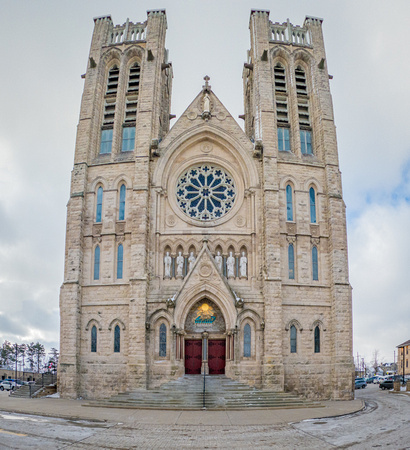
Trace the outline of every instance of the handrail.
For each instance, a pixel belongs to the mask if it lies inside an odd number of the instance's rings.
[[[203,379],[203,406],[204,410],[206,407],[206,399],[205,401],[206,393],[206,374],[204,370]]]

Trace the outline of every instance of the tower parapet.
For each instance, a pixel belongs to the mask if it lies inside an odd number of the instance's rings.
[[[126,21],[123,25],[117,25],[112,27],[112,30],[108,37],[107,45],[116,45],[124,43],[140,42],[144,42],[146,39],[146,31],[147,23],[146,21],[142,23],[140,22],[136,23],[130,22],[128,17]]]
[[[296,45],[304,47],[312,47],[311,43],[312,41],[309,28],[308,27],[308,19],[314,19],[306,17],[305,21],[304,26],[295,26],[290,23],[289,19],[285,22],[281,24],[277,22],[274,23],[270,22],[271,36],[270,42],[276,43]],[[323,19],[317,19],[321,21]]]

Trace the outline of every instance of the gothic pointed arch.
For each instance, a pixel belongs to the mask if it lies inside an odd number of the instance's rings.
[[[110,323],[108,327],[108,330],[111,331],[114,326],[118,324],[119,325],[120,325],[122,330],[125,330],[126,328],[126,327],[122,320],[115,318]]]
[[[287,331],[293,326],[295,326],[301,333],[303,330],[303,328],[299,321],[296,319],[292,319],[286,324],[285,329]]]
[[[100,332],[102,329],[101,323],[95,318],[93,318],[88,321],[86,326],[85,329],[87,332],[94,324]]]

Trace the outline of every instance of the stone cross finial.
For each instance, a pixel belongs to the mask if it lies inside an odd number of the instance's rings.
[[[210,77],[206,75],[204,78],[205,81],[205,85],[201,88],[203,88],[203,91],[208,91],[212,88],[211,87],[208,83],[208,82],[210,79]]]

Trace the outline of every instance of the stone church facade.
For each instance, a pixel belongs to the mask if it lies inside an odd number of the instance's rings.
[[[63,397],[101,398],[135,388],[152,388],[187,374],[222,374],[260,388],[292,392],[319,399],[352,399],[353,384],[351,289],[348,278],[346,223],[329,80],[320,19],[307,16],[303,26],[270,22],[268,11],[252,10],[250,17],[251,46],[243,71],[245,115],[243,131],[214,93],[208,77],[188,108],[170,129],[170,103],[173,73],[164,44],[167,26],[165,10],[148,11],[146,22],[114,26],[110,16],[96,18],[82,100],[68,207],[64,282],[61,289],[61,354],[59,370],[59,390]]]

